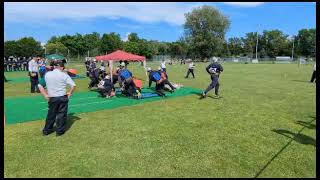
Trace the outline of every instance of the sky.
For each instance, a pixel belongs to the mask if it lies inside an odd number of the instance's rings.
[[[122,39],[126,42],[128,34],[135,32],[140,37],[145,39],[171,42],[175,41],[182,37],[184,30],[183,25],[185,21],[184,14],[199,6],[208,5],[215,7],[231,20],[231,25],[226,35],[227,38],[234,37],[244,37],[246,33],[267,30],[279,29],[289,36],[296,35],[301,28],[316,28],[316,2],[202,2],[126,2],[67,2],[63,3],[59,2],[4,2],[4,40],[15,40],[25,37],[33,37],[38,41],[45,43],[53,36],[59,36],[67,34],[72,35],[76,33],[85,34],[96,32],[100,34],[114,32],[119,33]]]

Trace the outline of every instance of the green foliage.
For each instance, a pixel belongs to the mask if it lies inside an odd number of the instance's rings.
[[[40,42],[36,41],[34,38],[30,37],[25,37],[15,41],[6,41],[4,44],[4,56],[9,56],[26,57],[30,57],[36,55],[37,55],[41,56],[44,52],[44,51],[41,46]]]
[[[191,50],[194,54],[194,55],[198,56],[202,58],[208,58],[216,54],[223,49],[223,44],[226,31],[228,30],[230,25],[230,21],[228,17],[224,16],[220,11],[210,6],[205,5],[195,9],[191,12],[185,14],[186,20],[184,25],[185,33],[186,38],[190,44]]]
[[[297,37],[295,39],[297,52],[300,56],[301,55],[308,57],[311,57],[309,56],[315,57],[316,47],[316,29],[301,29],[298,33]]]
[[[100,50],[104,55],[107,51],[107,53],[111,53],[115,51],[121,49],[119,50],[123,49],[123,43],[121,39],[120,34],[113,32],[112,33],[106,34],[107,33],[103,34],[103,35],[100,41]]]
[[[48,43],[46,46],[46,53],[49,54],[63,54],[61,55],[67,56],[68,50],[66,46],[60,42],[56,42],[54,43]]]

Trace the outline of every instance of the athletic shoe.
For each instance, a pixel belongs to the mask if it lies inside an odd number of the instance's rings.
[[[141,95],[140,91],[136,90],[138,99],[142,98],[141,97]]]
[[[200,98],[201,99],[206,98],[207,97],[207,93],[206,95],[203,91],[202,94]]]

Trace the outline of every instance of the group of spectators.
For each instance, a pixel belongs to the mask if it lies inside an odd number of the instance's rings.
[[[24,57],[15,57],[12,56],[8,57],[4,57],[4,70],[5,72],[14,71],[28,71],[28,63],[31,59],[31,57],[28,58]]]

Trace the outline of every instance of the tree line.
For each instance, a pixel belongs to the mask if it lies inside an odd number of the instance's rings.
[[[91,57],[112,52],[119,49],[136,54],[145,56],[151,58],[156,55],[168,55],[172,57],[189,58],[198,58],[202,59],[209,58],[213,56],[224,57],[255,57],[257,38],[257,32],[249,32],[243,37],[238,37],[226,38],[225,35],[231,24],[230,20],[217,9],[213,7],[205,5],[185,14],[186,21],[184,25],[184,35],[178,40],[174,42],[164,42],[153,40],[147,40],[139,37],[137,33],[132,33],[128,35],[128,40],[123,41],[118,33],[115,32],[100,34],[96,32],[82,35],[78,33],[74,35],[52,36],[44,47],[41,46],[40,42],[31,37],[27,37],[14,41],[6,41],[4,44],[4,56],[29,57],[35,55],[40,55],[58,53],[70,57],[81,57],[89,55]],[[258,58],[262,58],[280,56],[291,56],[293,46],[294,48],[294,56],[315,57],[316,43],[316,28],[304,29],[299,30],[298,34],[292,38],[280,30],[265,30],[262,34],[258,34]]]

